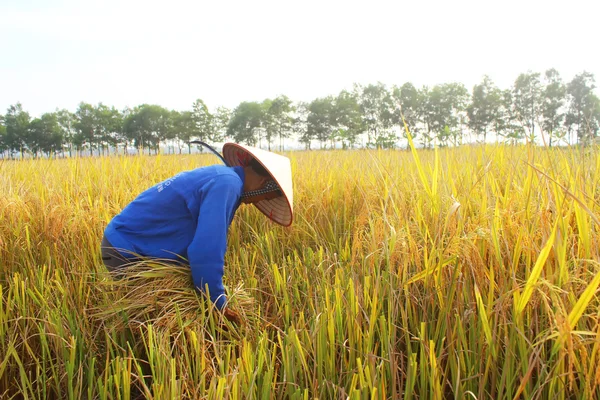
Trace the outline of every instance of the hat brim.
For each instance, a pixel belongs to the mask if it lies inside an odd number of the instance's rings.
[[[252,158],[260,163],[282,190],[282,195],[274,199],[266,200],[262,200],[254,204],[261,212],[273,221],[283,226],[290,226],[293,221],[293,190],[291,168],[291,164],[289,158],[271,152],[256,148],[235,143],[225,143],[223,147],[223,157],[230,166],[237,166],[246,167]]]

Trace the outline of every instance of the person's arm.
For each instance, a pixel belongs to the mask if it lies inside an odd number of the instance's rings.
[[[188,249],[188,258],[194,283],[197,289],[204,291],[207,284],[211,299],[219,309],[223,309],[226,302],[225,291],[222,281],[224,270],[224,260],[227,242],[227,231],[241,193],[241,184],[236,177],[224,175],[214,179],[202,188],[202,197],[195,236]]]

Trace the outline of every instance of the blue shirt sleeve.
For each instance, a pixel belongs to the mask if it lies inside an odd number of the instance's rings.
[[[207,285],[211,299],[219,309],[223,308],[226,302],[225,291],[222,280],[224,272],[224,260],[227,243],[227,232],[239,202],[241,191],[241,183],[237,177],[222,175],[212,180],[200,189],[201,200],[199,216],[195,235],[188,249],[188,258],[194,283],[197,288],[204,291]]]

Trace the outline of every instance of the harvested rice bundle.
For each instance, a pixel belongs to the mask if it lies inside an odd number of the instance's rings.
[[[186,328],[198,331],[207,330],[234,338],[257,330],[260,319],[259,310],[253,297],[248,294],[241,284],[227,293],[228,301],[227,306],[239,313],[244,323],[237,326],[226,319],[214,306],[205,295],[194,288],[189,267],[154,261],[142,261],[123,269],[115,278],[105,280],[106,288],[113,293],[107,299],[107,303],[94,314],[105,319],[106,326],[110,322],[115,329],[131,328],[133,332],[143,325],[151,324],[158,330],[174,333]]]

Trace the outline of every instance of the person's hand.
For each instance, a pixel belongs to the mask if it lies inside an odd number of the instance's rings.
[[[243,325],[242,324],[242,320],[239,314],[231,309],[229,308],[225,308],[223,312],[223,314],[227,320],[234,323],[239,326]]]

